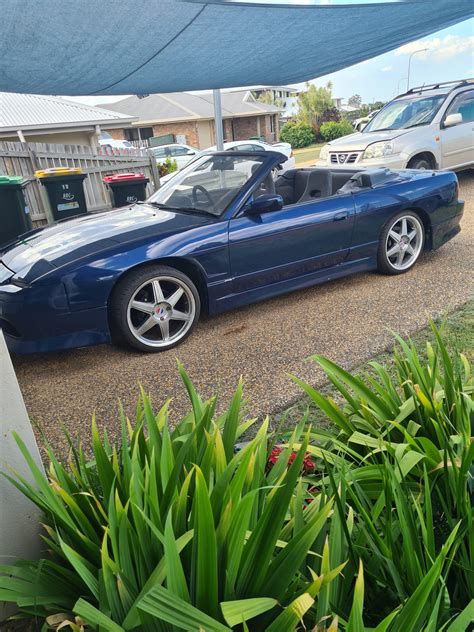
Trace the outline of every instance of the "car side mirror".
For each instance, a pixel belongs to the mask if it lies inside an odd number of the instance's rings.
[[[282,196],[277,194],[262,194],[253,200],[248,206],[246,210],[247,214],[254,215],[281,210],[283,208],[284,202]]]
[[[444,121],[443,125],[445,128],[455,126],[462,123],[463,122],[462,115],[461,113],[453,113],[448,115]]]
[[[195,154],[195,152],[191,150],[188,150],[186,154],[186,155],[190,156],[194,156]]]

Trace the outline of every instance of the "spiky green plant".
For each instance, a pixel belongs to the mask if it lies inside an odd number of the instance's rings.
[[[9,480],[44,511],[44,540],[49,552],[41,560],[0,567],[0,599],[17,603],[22,616],[46,617],[53,627],[62,621],[76,632],[83,628],[109,632],[191,630],[291,632],[304,626],[317,632],[441,632],[461,632],[473,617],[472,440],[473,384],[467,360],[450,358],[436,329],[434,345],[428,346],[426,363],[412,345],[399,339],[395,378],[375,364],[376,377],[357,378],[324,358],[318,358],[344,403],[338,404],[300,381],[304,389],[334,423],[334,431],[305,430],[306,418],[284,439],[270,435],[265,420],[253,439],[235,451],[236,441],[255,421],[241,421],[242,383],[225,413],[216,416],[216,398],[202,402],[182,367],[181,372],[193,409],[173,430],[168,421],[167,404],[156,415],[146,394],[142,390],[134,426],[121,414],[122,440],[117,448],[92,425],[93,461],[87,459],[81,446],[72,448],[68,464],[61,464],[49,448],[48,480],[38,470],[18,436],[17,441],[34,475],[35,485],[12,475]],[[318,461],[314,475],[301,473],[308,452]],[[277,441],[281,449],[271,468],[268,459]]]
[[[270,472],[266,468],[269,448],[268,421],[264,421],[254,439],[234,454],[236,440],[254,421],[241,422],[241,383],[228,409],[223,415],[215,416],[216,398],[202,402],[181,366],[181,373],[194,410],[172,430],[168,424],[167,404],[155,415],[148,397],[142,390],[135,426],[122,415],[122,441],[118,450],[110,444],[106,434],[101,438],[94,420],[92,427],[93,462],[88,461],[81,446],[73,448],[67,467],[59,462],[50,448],[48,480],[44,479],[18,436],[17,442],[34,475],[36,487],[20,477],[9,479],[44,512],[44,541],[50,553],[38,562],[26,562],[0,569],[6,575],[0,578],[0,599],[17,602],[21,613],[43,617],[60,612],[73,613],[104,630],[174,630],[181,620],[193,621],[192,628],[224,630],[238,622],[274,630],[280,620],[299,622],[302,607],[312,606],[318,593],[341,571],[341,566],[320,579],[307,567],[312,546],[332,512],[332,500],[321,493],[304,510],[302,500],[294,501],[298,493],[304,497],[306,485],[299,480],[309,438],[305,437],[291,466],[287,466],[292,443],[301,440],[303,424],[294,431],[293,438]]]
[[[402,602],[414,591],[430,570],[448,536],[457,528],[457,536],[444,572],[445,598],[438,606],[441,619],[448,617],[453,608],[463,608],[474,596],[473,462],[474,458],[473,425],[473,379],[468,361],[462,354],[451,358],[442,339],[442,332],[431,322],[435,342],[426,344],[426,361],[421,357],[414,344],[397,337],[398,347],[394,352],[394,375],[377,363],[371,363],[373,372],[357,377],[326,358],[315,356],[333,385],[338,401],[295,378],[305,391],[334,424],[328,431],[312,431],[309,451],[321,459],[324,480],[330,480],[333,492],[342,496],[336,506],[342,518],[347,515],[346,503],[354,510],[352,531],[344,530],[346,544],[342,551],[343,559],[360,557],[364,560],[371,593],[381,608]],[[426,602],[426,612],[433,609],[439,594],[440,585]],[[343,583],[340,577],[331,588],[334,592]],[[333,558],[334,565],[341,558]]]

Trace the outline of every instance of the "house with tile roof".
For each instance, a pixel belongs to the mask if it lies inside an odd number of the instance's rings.
[[[86,145],[97,146],[98,136],[105,131],[110,132],[132,124],[137,119],[132,115],[87,105],[58,97],[39,95],[0,92],[0,140],[39,142],[54,144]]]
[[[169,142],[178,142],[204,149],[215,144],[214,113],[213,93],[178,93],[156,94],[132,96],[111,104],[104,104],[102,108],[134,116],[136,120],[120,129],[110,131],[113,138],[134,141],[147,140],[153,137],[169,136]],[[260,137],[270,143],[278,140],[279,119],[282,109],[274,105],[262,103],[256,100],[251,90],[234,90],[221,92],[223,124],[225,141],[244,140],[254,137]]]

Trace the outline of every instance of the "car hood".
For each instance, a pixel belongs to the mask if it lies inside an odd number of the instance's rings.
[[[388,130],[384,131],[363,133],[356,133],[333,140],[329,144],[329,151],[358,151],[365,150],[367,146],[373,143],[383,141],[391,141],[409,132],[409,130]]]
[[[57,223],[39,230],[28,233],[22,236],[4,252],[0,254],[1,263],[26,281],[32,280],[66,264],[105,250],[122,243],[138,240],[161,238],[215,221],[216,217],[163,210],[144,204],[85,216]]]

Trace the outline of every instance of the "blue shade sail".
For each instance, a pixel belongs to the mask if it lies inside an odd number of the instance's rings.
[[[405,0],[365,4],[292,5],[214,1],[206,3],[190,0],[0,0],[0,91],[46,94],[139,94],[254,85],[277,85],[299,82],[327,74],[388,51],[408,42],[474,16],[474,0]]]

